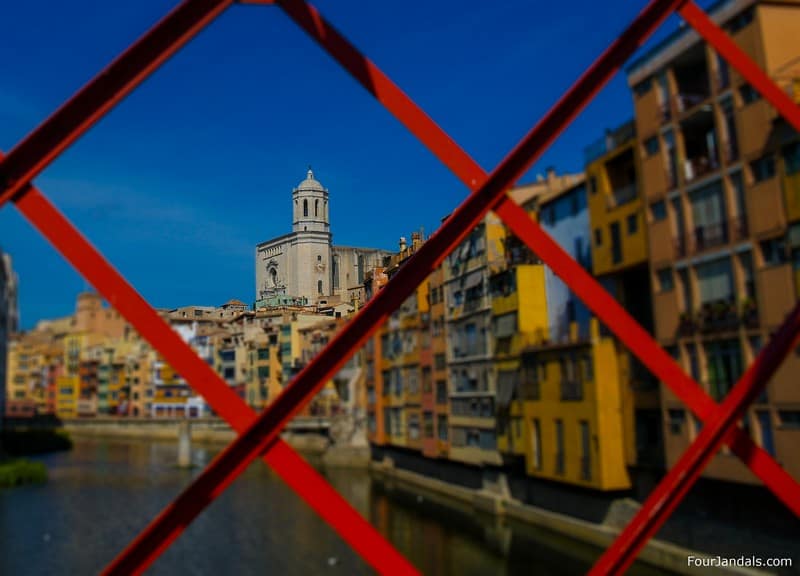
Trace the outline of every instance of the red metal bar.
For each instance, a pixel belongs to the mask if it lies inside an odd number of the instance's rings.
[[[227,8],[234,0],[185,0],[86,85],[44,122],[12,149],[0,164],[0,206],[19,193],[52,161],[170,57]]]
[[[800,303],[794,309],[778,331],[707,422],[696,439],[650,495],[635,516],[612,545],[600,558],[590,573],[594,575],[622,574],[634,560],[637,553],[664,523],[699,477],[705,467],[720,447],[726,434],[735,427],[748,405],[752,403],[786,357],[794,348],[800,339]]]
[[[334,375],[392,311],[398,307],[487,213],[489,209],[543,151],[546,147],[669,13],[679,4],[679,0],[653,0],[631,26],[589,69],[489,177],[479,190],[473,193],[399,271],[395,277],[368,303],[292,382],[261,415],[258,420],[221,453],[169,508],[147,527],[138,540],[122,554],[136,557],[152,555],[160,538],[193,519],[219,492],[219,487],[227,485],[260,453],[272,443],[283,426],[322,385]],[[365,66],[363,57],[355,50],[341,55],[353,67],[357,71]],[[318,20],[313,14],[304,9],[298,15]],[[432,122],[420,113],[416,121]],[[417,110],[411,101],[404,97],[411,110]]]
[[[685,374],[675,362],[603,287],[578,264],[533,221],[522,208],[505,196],[495,210],[515,234],[547,263],[638,358],[657,377],[668,385],[702,421],[708,420],[717,405],[700,386]],[[483,169],[373,63],[362,55],[312,6],[302,0],[278,0],[291,18],[340,63],[345,69],[398,119],[470,188],[476,189],[487,177]],[[800,485],[744,432],[735,429],[730,438],[730,447],[753,471],[795,514],[800,515]]]
[[[778,110],[778,112],[800,133],[800,107],[742,50],[735,43],[693,0],[688,0],[680,10],[681,16],[712,46],[768,101]]]
[[[15,198],[16,205],[25,216],[100,293],[163,355],[166,361],[182,375],[237,432],[241,432],[256,419],[256,415],[236,394],[169,326],[52,204],[36,188],[30,188]],[[278,437],[264,454],[263,459],[372,567],[384,574],[417,574],[416,570],[340,495],[306,462]],[[149,553],[121,555],[107,569],[107,574],[141,573],[189,524],[185,519],[167,534],[159,533],[160,540],[146,540],[147,546],[138,545],[135,550],[146,548]]]

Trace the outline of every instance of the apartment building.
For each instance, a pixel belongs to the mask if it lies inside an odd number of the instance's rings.
[[[692,30],[680,30],[629,66],[627,79],[633,91],[643,199],[646,205],[656,338],[716,401],[722,400],[797,300],[800,263],[800,225],[798,221],[799,138],[760,95]],[[800,1],[729,0],[715,4],[709,12],[743,50],[781,86],[797,99],[800,58],[796,35],[800,27]],[[800,396],[794,376],[800,368],[800,356],[792,355],[743,418],[742,426],[795,476],[800,476],[800,462],[794,449],[800,418]],[[674,464],[702,426],[666,386],[660,387],[667,466]],[[755,483],[752,473],[724,448],[704,472],[708,477]]]
[[[502,267],[504,230],[502,222],[491,212],[448,256],[443,264],[447,348],[446,357],[449,374],[450,415],[449,420],[449,459],[471,464],[502,464],[502,459],[497,446],[495,407],[497,389],[492,357],[492,309],[489,291],[489,277]]]

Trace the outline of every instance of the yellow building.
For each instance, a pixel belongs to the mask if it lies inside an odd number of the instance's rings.
[[[625,489],[630,487],[623,443],[622,397],[615,344],[611,338],[600,336],[596,319],[592,320],[590,339],[563,346],[532,346],[522,353],[521,411],[522,425],[512,426],[512,437],[525,447],[527,473],[532,476],[605,490]]]
[[[651,285],[646,215],[639,170],[641,161],[636,132],[635,121],[631,120],[612,131],[586,149],[587,200],[591,233],[592,272],[600,282],[645,329],[653,332]],[[629,465],[651,465],[659,467],[663,465],[663,441],[660,432],[660,400],[657,382],[642,365],[624,346],[617,342],[617,365],[624,384],[622,389],[626,460]]]
[[[647,262],[647,235],[637,170],[639,164],[637,143],[634,122],[630,121],[606,135],[603,139],[586,150],[587,159],[586,173],[588,193],[588,204],[592,233],[592,267],[595,275],[601,276]]]
[[[509,268],[491,277],[493,329],[495,356],[494,368],[497,375],[498,448],[502,454],[525,456],[526,450],[522,435],[522,405],[520,391],[522,370],[520,353],[528,346],[544,340],[548,330],[544,265],[531,263],[536,258],[518,257],[523,253],[515,251],[515,258],[508,257]]]
[[[611,337],[601,336],[597,321],[561,280],[523,245],[510,236],[506,248],[506,270],[492,278],[496,365],[498,372],[498,415],[505,415],[505,427],[501,420],[499,446],[507,460],[524,459],[526,471],[530,476],[605,490],[628,488],[630,484],[626,467],[624,443],[623,393],[614,341]],[[580,178],[533,196],[524,206],[551,236],[584,267],[591,267],[590,256],[588,200],[585,183]]]

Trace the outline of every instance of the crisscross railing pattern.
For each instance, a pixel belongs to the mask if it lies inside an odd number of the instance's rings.
[[[676,11],[765,97],[800,132],[800,108],[691,0],[650,0],[638,16],[492,172],[488,174],[383,73],[304,0],[240,0],[244,4],[277,4],[465,183],[472,193],[373,299],[339,333],[259,417],[188,346],[31,182],[44,168],[168,58],[232,4],[234,0],[185,0],[0,160],[0,205],[11,199],[20,211],[239,434],[238,438],[106,568],[106,573],[141,573],[175,540],[191,521],[259,455],[374,568],[383,574],[413,574],[417,570],[398,552],[279,437],[280,430],[410,294],[491,209],[569,286],[621,341],[705,423],[702,432],[647,499],[635,517],[593,568],[593,574],[621,573],[679,503],[722,443],[726,443],[787,507],[800,517],[800,485],[735,424],[800,338],[800,306],[796,307],[723,402],[717,405],[579,264],[554,242],[525,211],[505,194],[638,48],[668,16]]]

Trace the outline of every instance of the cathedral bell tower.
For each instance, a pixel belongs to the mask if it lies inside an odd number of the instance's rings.
[[[310,166],[306,178],[293,191],[293,232],[330,232],[328,198],[328,190],[324,188],[320,182],[315,179]]]

